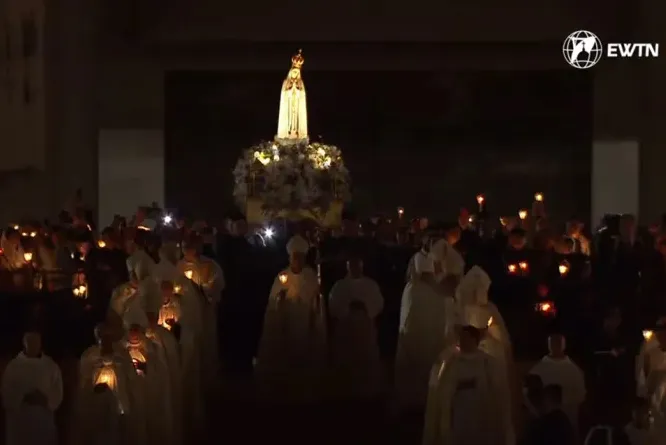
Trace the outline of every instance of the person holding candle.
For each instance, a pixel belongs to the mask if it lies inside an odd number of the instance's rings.
[[[346,398],[360,398],[365,399],[377,396],[382,388],[383,376],[375,324],[377,318],[383,310],[384,300],[378,284],[363,274],[363,261],[357,256],[351,256],[347,263],[348,275],[334,284],[329,297],[329,313],[334,323],[332,327],[332,345],[336,379],[338,383],[336,395]]]
[[[270,401],[278,403],[301,403],[310,401],[318,396],[316,390],[319,386],[325,354],[325,330],[317,276],[316,272],[305,264],[305,258],[310,246],[304,238],[296,235],[287,242],[287,250],[290,260],[289,267],[280,272],[276,277],[269,295],[269,299],[265,312],[263,329],[256,360],[255,375],[259,392]]]
[[[7,365],[2,378],[2,396],[6,419],[6,445],[55,445],[57,441],[57,432],[54,417],[55,412],[62,402],[63,394],[63,384],[60,369],[56,363],[42,352],[41,335],[37,332],[26,332],[23,337],[23,350]]]

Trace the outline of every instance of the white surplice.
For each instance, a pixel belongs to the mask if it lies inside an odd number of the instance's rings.
[[[97,440],[101,441],[112,440],[115,436],[120,436],[122,442],[131,445],[143,445],[147,443],[147,435],[145,411],[145,399],[141,385],[128,352],[120,342],[113,346],[113,353],[111,357],[103,356],[99,345],[90,346],[81,356],[79,367],[79,385],[75,401],[75,415],[73,419],[73,434],[75,443],[85,444]],[[107,366],[111,368],[114,377],[111,385],[117,404],[118,412],[117,425],[112,418],[97,430],[92,426],[101,421],[95,417],[98,410],[106,405],[102,402],[107,399],[98,397],[93,391],[95,384],[100,381],[100,372]],[[119,431],[112,431],[115,426]]]
[[[354,278],[347,277],[337,281],[331,290],[329,298],[329,314],[335,321],[332,342],[334,369],[336,384],[336,395],[340,397],[369,397],[377,395],[381,390],[384,379],[377,337],[375,321],[383,309],[384,301],[378,284],[372,279],[365,277]],[[365,311],[351,309],[349,305],[362,304]]]
[[[112,293],[109,305],[110,309],[112,310],[122,318],[126,311],[128,303],[138,292],[138,284],[129,281],[118,286],[112,291]]]
[[[511,405],[509,391],[502,375],[501,367],[496,359],[481,351],[470,353],[454,353],[442,371],[436,393],[439,405],[438,415],[439,421],[434,429],[431,427],[423,445],[514,445],[515,439],[511,417]]]
[[[549,385],[553,384],[558,385],[562,388],[563,393],[562,408],[572,422],[572,425],[578,425],[578,418],[579,406],[584,402],[586,395],[584,376],[580,368],[566,356],[561,359],[555,359],[549,356],[545,356],[542,360],[535,365],[530,372],[530,374],[538,375],[541,379],[544,385]]]
[[[200,256],[197,260],[192,262],[181,259],[176,266],[178,273],[184,276],[187,271],[192,271],[192,282],[197,285],[205,298],[202,299],[203,342],[202,347],[202,370],[204,374],[204,382],[207,388],[211,388],[216,385],[220,367],[219,363],[218,330],[218,309],[222,292],[225,287],[225,279],[221,267],[213,260],[204,256]]]
[[[172,427],[173,423],[172,416],[173,412],[171,396],[171,385],[166,358],[155,345],[154,343],[144,336],[140,336],[139,345],[132,345],[127,341],[126,346],[131,357],[146,364],[146,372],[139,375],[139,380],[145,399],[146,424],[149,444],[159,445],[164,443],[171,444],[173,439]]]
[[[291,402],[308,401],[319,397],[326,353],[325,329],[317,275],[311,268],[306,267],[299,274],[286,269],[276,277],[270,293],[269,300],[265,311],[263,329],[259,347],[255,372],[258,389],[266,397],[277,402]],[[279,277],[284,274],[288,281],[283,285]]]
[[[666,371],[666,353],[660,348],[659,343],[655,335],[643,341],[640,350],[636,359],[636,369],[637,395],[640,397],[649,397],[647,383],[651,372]]]
[[[141,281],[153,275],[156,265],[155,261],[142,249],[137,249],[130,255],[126,261],[127,268],[130,274],[136,276],[137,279]]]
[[[395,368],[395,388],[398,405],[405,407],[420,407],[426,402],[429,375],[432,367],[439,355],[449,343],[453,334],[454,323],[456,312],[455,301],[450,297],[445,295],[441,288],[435,283],[431,281],[425,281],[417,276],[405,286],[402,299],[400,333]]]
[[[54,419],[54,413],[62,401],[63,395],[63,384],[60,370],[57,364],[50,358],[43,354],[38,358],[31,358],[20,352],[7,366],[2,377],[2,395],[5,412],[6,445],[55,445],[57,441],[57,432]],[[24,402],[24,397],[34,391],[38,391],[46,397],[46,405],[31,405]]]

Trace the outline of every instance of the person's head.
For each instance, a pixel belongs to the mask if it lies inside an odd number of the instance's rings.
[[[197,235],[191,234],[187,241],[183,243],[183,256],[186,261],[191,262],[195,261],[198,257],[200,253],[202,246],[202,239]]]
[[[566,233],[568,236],[575,237],[580,235],[584,226],[583,223],[580,222],[576,220],[571,220],[566,223]]]
[[[173,297],[174,293],[174,287],[172,282],[170,281],[163,280],[162,282],[161,280],[161,286],[162,303],[165,304],[169,302],[170,302]]]
[[[515,250],[519,250],[523,249],[526,245],[527,241],[526,234],[526,230],[519,228],[514,228],[509,233],[508,240],[508,244],[511,248]]]
[[[447,243],[452,246],[459,242],[461,235],[461,230],[460,226],[456,224],[457,225],[451,225],[445,228],[443,236]]]
[[[35,330],[30,330],[24,334],[23,339],[23,351],[26,356],[34,358],[40,356],[42,352],[42,341],[41,334]]]
[[[543,391],[543,404],[546,411],[556,409],[561,407],[563,398],[563,391],[561,386],[556,384],[545,385]]]
[[[565,357],[566,340],[563,334],[559,333],[553,333],[548,338],[548,345],[549,355],[554,358],[561,358]]]
[[[143,330],[141,326],[137,324],[133,324],[129,327],[127,336],[129,345],[139,345],[141,341]]]
[[[481,340],[482,336],[482,331],[472,326],[463,326],[460,330],[460,348],[462,352],[473,352],[477,350]]]
[[[357,256],[352,256],[347,262],[347,268],[350,278],[360,278],[363,274],[363,263],[362,259]]]

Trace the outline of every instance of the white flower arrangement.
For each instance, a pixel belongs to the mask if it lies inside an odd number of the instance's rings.
[[[233,196],[240,207],[244,209],[248,198],[255,197],[263,202],[264,209],[269,215],[285,210],[314,210],[325,213],[336,199],[345,202],[350,200],[350,175],[343,162],[340,150],[336,147],[320,143],[302,143],[286,144],[277,141],[262,143],[244,150],[233,171],[235,184]]]

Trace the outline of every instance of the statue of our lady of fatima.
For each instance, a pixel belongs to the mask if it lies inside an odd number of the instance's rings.
[[[301,49],[297,54],[293,56],[291,60],[292,64],[287,76],[282,85],[279,114],[278,128],[276,137],[276,141],[284,143],[298,143],[303,142],[307,143],[308,139],[306,98],[306,93],[303,80],[301,74],[301,68],[304,62]]]

